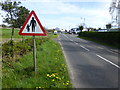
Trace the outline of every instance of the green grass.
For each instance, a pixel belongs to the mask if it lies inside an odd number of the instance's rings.
[[[4,28],[0,29],[1,34],[0,32],[0,34],[2,37],[3,38],[11,38],[11,32],[12,30],[11,29]],[[13,38],[23,38],[24,37],[24,39],[32,37],[32,36],[22,36],[17,33],[19,33],[19,29],[14,29],[14,34]],[[35,37],[39,37],[41,36],[37,36]]]
[[[2,78],[2,87],[5,88],[71,88],[70,80],[69,77],[66,64],[64,58],[60,45],[51,40],[48,40],[41,45],[37,47],[37,70],[36,74],[33,70],[33,56],[32,52],[30,52],[19,59],[19,61],[13,63],[9,63],[9,66],[7,66],[4,64],[3,63],[2,70],[3,75]]]
[[[53,38],[58,38],[59,35],[58,34],[54,35],[53,33],[48,33],[48,37]]]
[[[1,32],[2,36],[1,34],[2,38],[11,38],[11,29],[7,29],[4,28],[0,29],[0,30],[2,33]],[[23,37],[18,34],[19,31],[20,30],[16,29],[14,31],[14,38],[21,38]]]

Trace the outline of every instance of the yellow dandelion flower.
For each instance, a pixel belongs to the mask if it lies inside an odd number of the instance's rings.
[[[50,75],[54,77],[55,77],[55,74]]]
[[[66,83],[66,85],[69,85],[69,83]]]
[[[54,82],[56,80],[53,79],[52,81]]]
[[[52,77],[50,74],[49,77]]]
[[[59,77],[55,77],[58,79],[59,79]]]
[[[39,88],[41,88],[40,85]]]
[[[46,75],[49,76],[49,74]]]

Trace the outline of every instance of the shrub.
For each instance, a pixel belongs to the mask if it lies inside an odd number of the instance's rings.
[[[12,40],[11,40],[7,42],[2,45],[2,61],[3,63],[7,63],[10,62],[8,63],[17,62],[15,61],[19,60],[20,57],[24,55],[28,52],[32,51],[33,49],[33,42],[31,38],[30,38],[28,39],[27,39],[23,41],[15,42]],[[36,38],[36,46],[40,45],[47,40],[49,40],[49,38]]]

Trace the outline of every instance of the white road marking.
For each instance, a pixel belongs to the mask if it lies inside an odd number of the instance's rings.
[[[85,49],[85,50],[90,51],[90,50],[85,47],[81,45],[79,46]],[[74,42],[77,46],[79,44],[70,39],[70,41]]]
[[[90,50],[85,47],[81,45],[79,46],[85,49],[85,50],[90,51]]]
[[[74,42],[77,46],[79,44],[75,42]]]
[[[81,45],[79,46],[85,49],[85,50],[90,51],[90,50],[85,47]],[[71,41],[78,45],[78,43],[74,42],[71,38],[70,41]],[[68,38],[65,34],[64,36]]]
[[[117,65],[103,57],[97,54],[96,53],[97,56],[107,62],[120,69],[120,66]]]
[[[67,38],[68,38],[64,33],[63,35]]]
[[[104,49],[102,47],[98,47],[100,49]]]
[[[73,40],[70,39],[70,41],[74,42],[73,41]]]

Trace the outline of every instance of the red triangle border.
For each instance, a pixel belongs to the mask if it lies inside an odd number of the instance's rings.
[[[19,35],[23,35],[32,36],[46,36],[46,32],[43,27],[40,21],[34,11],[30,11],[32,12],[28,15],[28,17],[22,27],[19,32]],[[44,33],[22,33],[22,31],[23,31],[25,27],[32,15],[33,14],[38,23],[40,27],[43,32]]]

